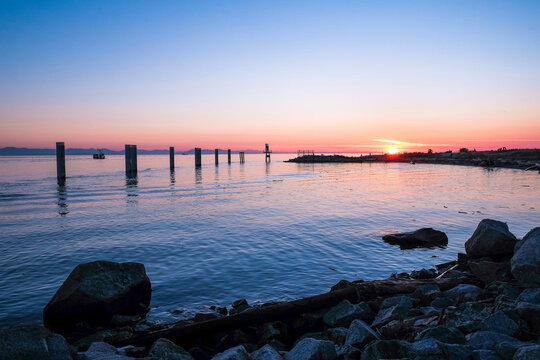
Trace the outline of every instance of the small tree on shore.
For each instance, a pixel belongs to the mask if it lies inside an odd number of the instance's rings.
[[[459,152],[462,153],[467,153],[469,152],[468,148],[460,148]]]
[[[434,153],[433,152],[433,150],[432,149],[428,149],[427,153],[430,154]]]

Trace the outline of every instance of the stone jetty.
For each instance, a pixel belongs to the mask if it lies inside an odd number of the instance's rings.
[[[194,318],[167,325],[152,324],[144,318],[150,299],[150,284],[142,264],[97,262],[80,265],[72,272],[44,310],[45,327],[35,326],[7,329],[0,332],[0,359],[132,359],[163,360],[167,359],[196,360],[307,360],[445,359],[516,360],[540,359],[540,227],[534,228],[521,239],[513,235],[506,224],[495,220],[485,219],[480,222],[456,260],[428,269],[390,275],[389,279],[370,281],[341,281],[332,287],[328,293],[289,302],[281,302],[252,307],[244,300],[235,301],[230,307],[214,308],[212,313],[197,314]],[[439,245],[447,237],[431,229],[415,233],[429,236]],[[401,234],[401,238],[417,241],[413,232]],[[421,244],[425,242],[427,236],[420,236]]]
[[[435,153],[431,152],[425,153],[416,152],[396,154],[390,155],[390,154],[359,156],[329,155],[318,155],[312,154],[300,156],[289,160],[286,162],[303,163],[392,163],[396,162],[418,164],[424,163],[429,164],[457,165],[470,166],[478,166],[488,168],[510,168],[534,171],[540,171],[540,149],[523,149],[491,151],[471,151],[464,149],[468,151]]]

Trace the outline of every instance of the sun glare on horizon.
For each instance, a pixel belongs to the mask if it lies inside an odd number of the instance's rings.
[[[388,148],[387,151],[388,154],[393,155],[397,154],[399,151],[399,149],[394,147],[390,147],[392,148]]]

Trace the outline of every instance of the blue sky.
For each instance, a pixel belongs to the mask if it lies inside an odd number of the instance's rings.
[[[540,140],[540,1],[298,1],[276,2],[236,1],[3,1],[0,5],[0,117],[3,129],[0,145],[42,145],[61,137],[75,146],[93,144],[118,148],[133,139],[148,147],[162,147],[176,140],[176,146],[212,145],[225,136],[237,146],[248,146],[269,140],[285,148],[307,145],[326,147],[370,143],[372,139],[383,138],[417,143],[446,144],[472,142]],[[107,137],[95,131],[96,126],[107,131]]]

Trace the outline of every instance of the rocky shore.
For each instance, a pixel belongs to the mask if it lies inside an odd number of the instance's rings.
[[[540,359],[540,227],[534,228],[521,239],[516,238],[505,223],[485,218],[478,226],[455,261],[407,273],[392,274],[389,279],[372,281],[341,281],[324,294],[288,302],[272,303],[253,308],[244,300],[235,301],[229,308],[214,308],[212,313],[198,314],[192,319],[166,325],[151,324],[145,317],[151,302],[151,284],[142,264],[98,261],[77,266],[44,309],[44,326],[23,326],[0,331],[0,359],[83,359],[90,360],[143,358],[149,360],[179,359],[184,360],[253,360],[446,359],[515,360]],[[415,232],[390,235],[384,240],[402,246],[444,246],[448,240],[444,233],[431,229],[421,229]]]
[[[518,149],[516,150],[481,151],[446,152],[442,153],[407,153],[391,155],[387,154],[381,155],[357,156],[329,155],[306,155],[288,160],[287,162],[304,163],[338,163],[391,162],[420,163],[472,166],[479,166],[489,168],[512,168],[516,169],[540,171],[540,149]]]

